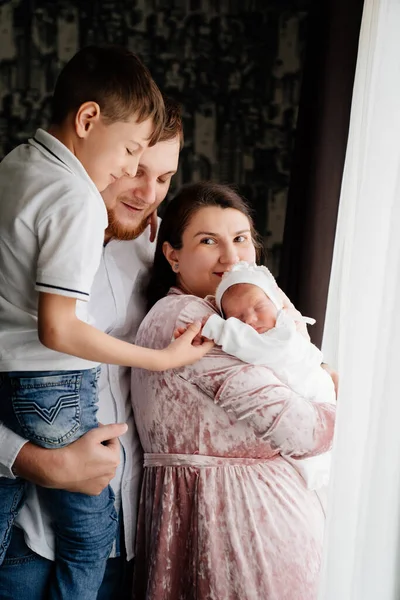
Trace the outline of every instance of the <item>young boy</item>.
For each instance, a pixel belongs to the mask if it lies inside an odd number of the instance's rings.
[[[196,361],[208,348],[196,348],[190,343],[197,330],[195,326],[182,344],[174,342],[167,350],[148,350],[113,338],[91,327],[86,307],[93,279],[100,262],[108,214],[100,193],[113,181],[125,175],[134,176],[143,150],[157,141],[164,125],[164,107],[161,95],[147,70],[135,55],[123,49],[89,47],[77,53],[61,72],[54,91],[52,125],[48,133],[39,129],[33,139],[12,151],[0,165],[0,419],[18,434],[46,448],[59,448],[72,442],[96,426],[97,382],[100,362],[152,369],[166,369]],[[51,512],[56,533],[56,564],[49,594],[50,598],[96,598],[117,526],[111,488],[107,488],[98,496],[92,497],[55,490],[41,490]],[[7,548],[12,523],[23,501],[24,481],[3,478],[0,482],[0,565]]]
[[[216,342],[225,352],[251,364],[265,365],[272,370],[278,379],[298,394],[315,402],[328,403],[335,403],[335,391],[331,376],[321,367],[322,355],[319,349],[297,331],[295,321],[284,309],[275,279],[266,267],[240,262],[224,275],[217,289],[215,298],[217,306],[227,320],[216,314],[212,315],[205,324],[201,335]],[[285,456],[304,478],[309,488],[317,490],[327,485],[329,477],[330,457],[327,452],[319,456],[302,459],[294,459]],[[313,319],[302,317],[304,322],[315,323]]]

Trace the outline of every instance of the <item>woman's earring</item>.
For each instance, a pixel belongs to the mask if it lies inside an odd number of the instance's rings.
[[[177,262],[176,261],[173,265],[172,270],[173,268],[173,271],[177,273],[178,271],[179,273],[179,263]]]

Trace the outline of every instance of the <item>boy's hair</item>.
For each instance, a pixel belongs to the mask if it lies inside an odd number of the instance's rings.
[[[159,141],[168,141],[174,139],[179,136],[180,146],[181,150],[184,144],[182,114],[182,106],[173,99],[167,96],[163,95],[165,110],[165,118],[164,127],[159,139]]]
[[[52,100],[52,125],[59,125],[63,123],[71,112],[76,112],[83,103],[90,101],[96,102],[100,107],[101,114],[108,125],[120,121],[126,121],[134,115],[139,123],[149,119],[153,120],[154,126],[149,145],[153,145],[157,142],[164,127],[165,112],[163,98],[149,71],[137,56],[125,48],[114,46],[89,46],[79,51],[66,65],[61,72],[57,80]]]

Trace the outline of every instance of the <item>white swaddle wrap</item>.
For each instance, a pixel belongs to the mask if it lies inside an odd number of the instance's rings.
[[[273,371],[276,377],[300,396],[314,402],[323,403],[336,403],[336,398],[333,382],[329,374],[321,367],[322,353],[318,348],[297,331],[295,320],[283,309],[276,282],[267,268],[245,263],[239,263],[224,275],[216,293],[216,304],[221,309],[222,296],[228,288],[239,283],[247,283],[259,286],[274,303],[278,310],[275,327],[261,334],[245,323],[233,317],[226,320],[217,314],[211,316],[206,323],[202,332],[204,336],[215,341],[226,352],[250,364],[264,365]],[[330,471],[330,451],[314,457],[299,459],[284,455],[286,459],[292,464],[305,480],[308,488],[316,490],[328,484]],[[302,317],[308,323],[316,321]]]

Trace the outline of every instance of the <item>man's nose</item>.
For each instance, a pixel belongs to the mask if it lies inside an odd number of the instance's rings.
[[[145,204],[151,205],[155,203],[156,199],[156,184],[154,180],[148,179],[143,181],[139,187],[135,191],[135,195],[142,200]]]

